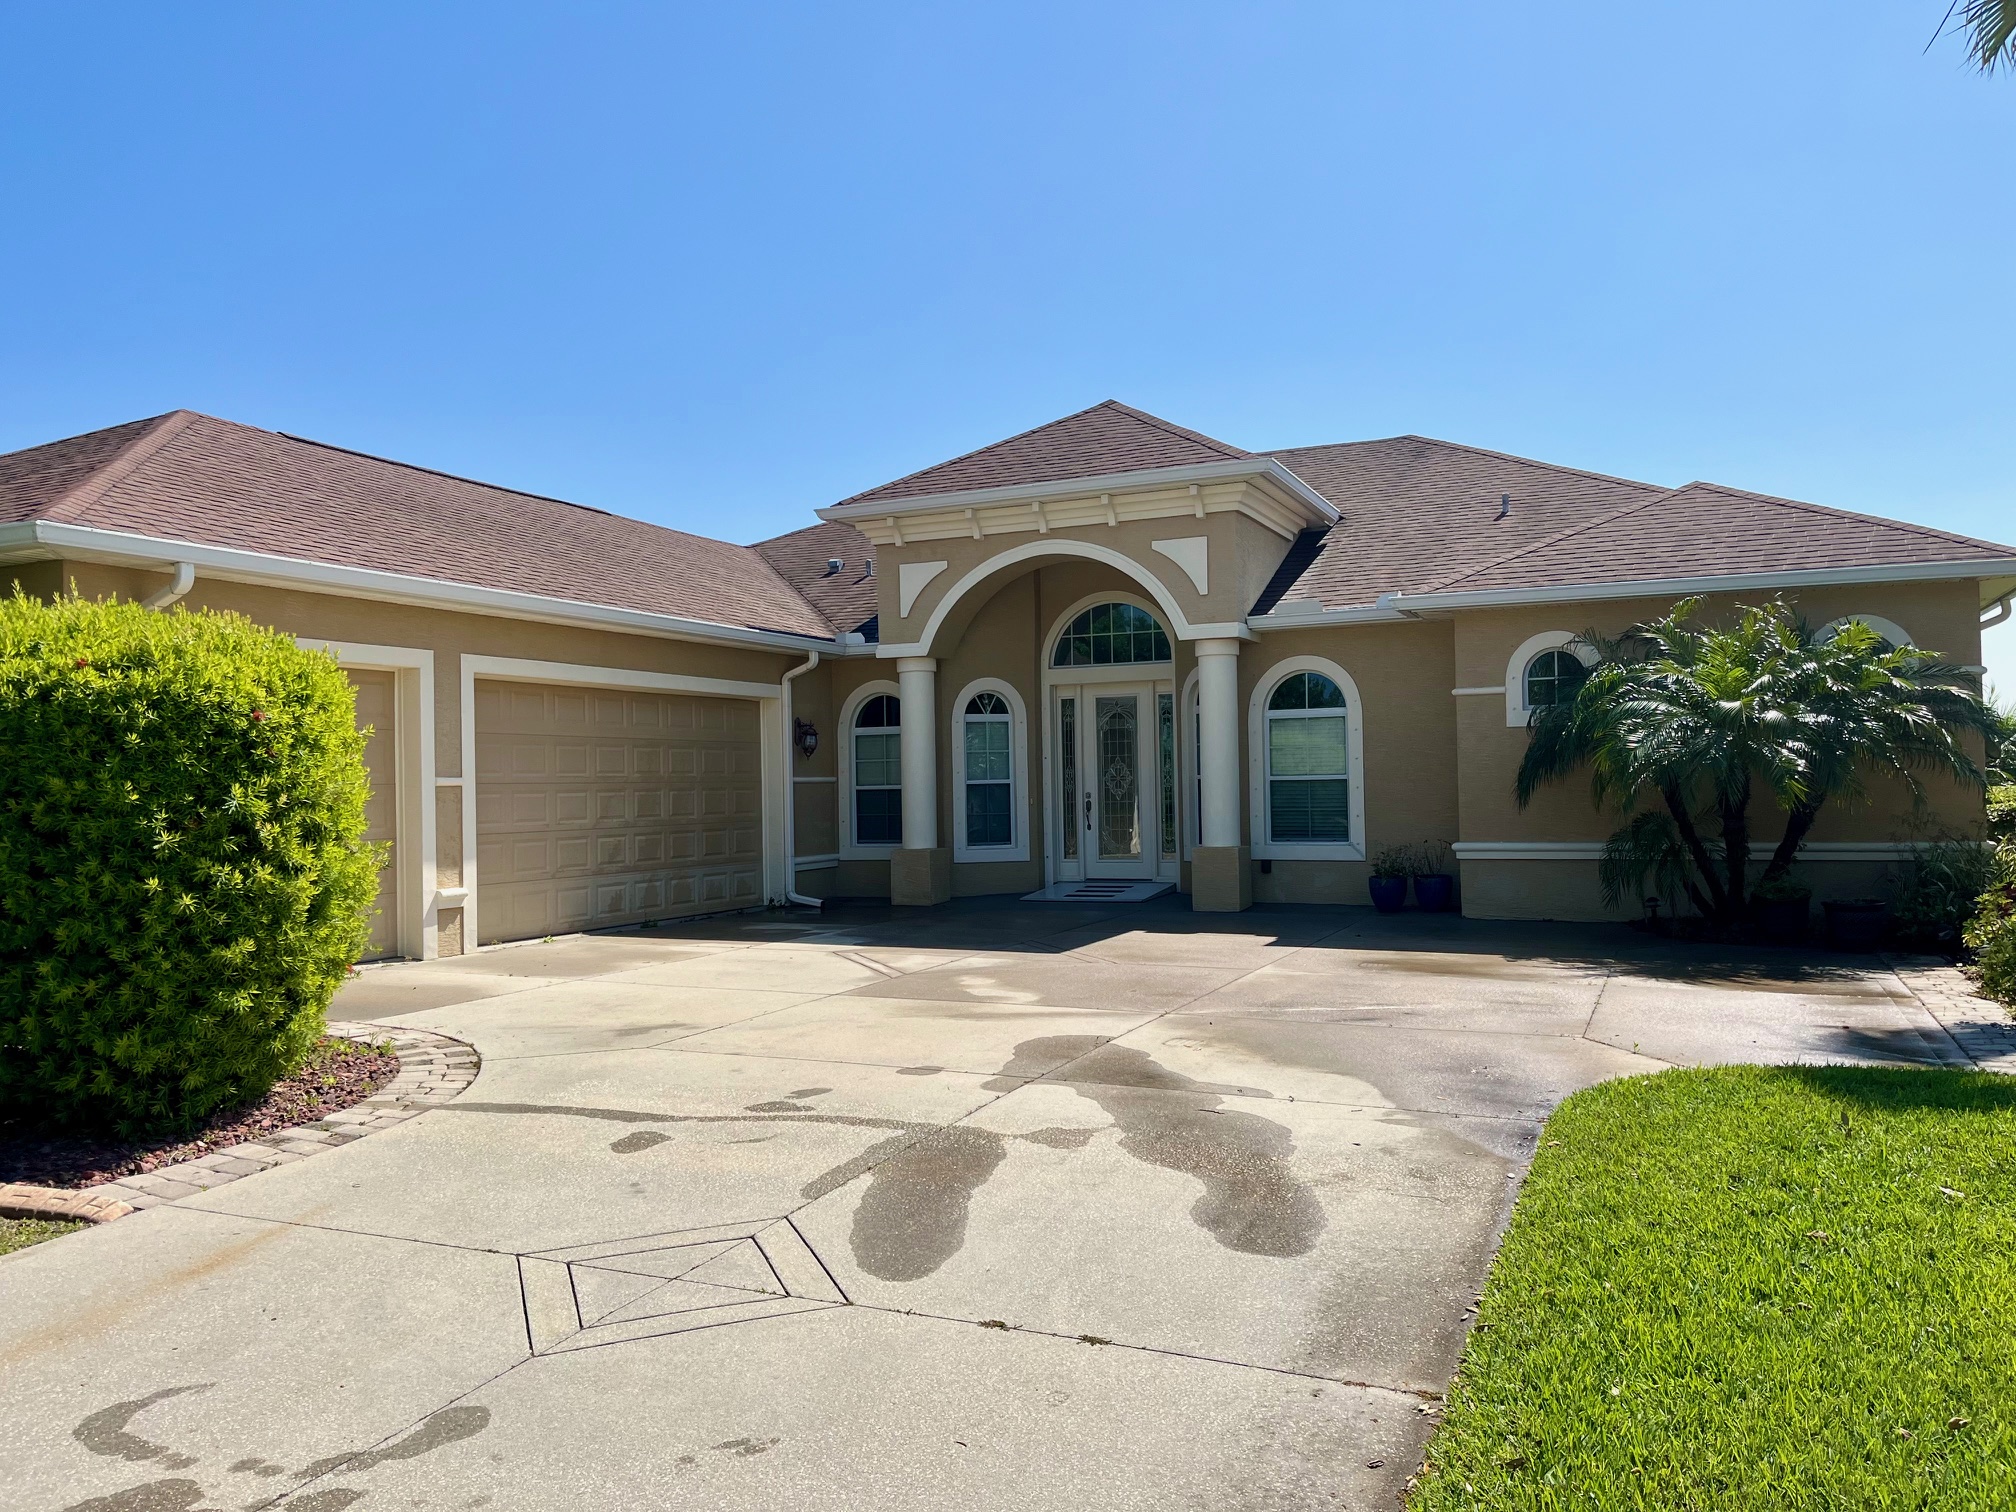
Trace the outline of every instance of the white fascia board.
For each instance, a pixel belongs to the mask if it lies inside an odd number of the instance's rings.
[[[1663,597],[1775,588],[1937,580],[1969,580],[2009,574],[2011,560],[2004,558],[1829,568],[1544,586],[1531,588],[1380,594],[1377,605],[1396,610],[1441,610],[1539,603],[1587,602],[1611,599]]]
[[[171,562],[192,562],[201,574],[214,578],[529,620],[618,630],[717,644],[798,651],[816,648],[829,655],[861,654],[869,648],[838,646],[831,639],[788,632],[768,631],[374,569],[355,568],[277,555],[37,521],[0,526],[0,558],[31,555],[30,547],[87,560],[159,570]]]
[[[821,520],[846,522],[1040,499],[1049,500],[1207,482],[1266,477],[1297,499],[1321,524],[1334,524],[1340,516],[1337,509],[1278,460],[1270,458],[1237,458],[1216,462],[967,490],[886,501],[834,506],[815,511]]]
[[[1398,610],[1374,605],[1286,614],[1274,612],[1249,617],[1247,622],[1255,631],[1281,631],[1312,627],[1374,623],[1406,622],[1414,617]]]

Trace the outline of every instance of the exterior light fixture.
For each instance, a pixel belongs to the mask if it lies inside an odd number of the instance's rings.
[[[819,743],[818,731],[812,722],[802,719],[794,719],[794,741],[804,758],[810,758],[815,754]]]

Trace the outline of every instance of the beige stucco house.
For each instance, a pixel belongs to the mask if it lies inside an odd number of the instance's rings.
[[[1175,887],[1200,909],[1239,910],[1256,900],[1364,903],[1370,859],[1387,846],[1445,842],[1458,860],[1464,911],[1486,917],[1601,917],[1595,858],[1613,821],[1567,784],[1520,810],[1511,796],[1530,706],[1574,681],[1587,628],[1610,633],[1697,593],[1717,612],[1783,595],[1816,623],[1861,617],[1890,637],[1968,664],[2016,591],[2016,550],[1923,527],[1700,483],[1670,489],[1412,436],[1255,454],[1110,401],[818,510],[820,524],[747,548],[182,411],[0,457],[0,564],[18,586],[240,611],[338,655],[356,681],[374,781],[373,835],[391,841],[378,951],[429,958],[481,943],[811,897],[884,896],[911,905],[982,893],[1139,897]],[[1979,827],[1980,797],[1953,786],[1916,810],[1900,789],[1822,819],[1803,866],[1821,895],[1865,890],[1914,837]]]

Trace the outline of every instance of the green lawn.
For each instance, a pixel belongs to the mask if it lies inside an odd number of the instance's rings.
[[[2016,1507],[2016,1078],[1937,1071],[1739,1067],[1675,1071],[1603,1084],[1569,1098],[1548,1122],[1409,1512],[1458,1508],[1843,1509]]]
[[[62,1236],[84,1227],[83,1223],[34,1219],[20,1219],[0,1217],[0,1256],[45,1240]]]

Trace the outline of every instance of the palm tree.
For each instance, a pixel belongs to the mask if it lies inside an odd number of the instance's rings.
[[[1953,0],[1939,28],[1941,36],[1950,29],[1966,34],[1969,57],[1983,72],[1993,73],[1998,66],[2016,67],[2016,0]]]
[[[1700,602],[1692,599],[1612,640],[1586,634],[1598,660],[1573,696],[1536,712],[1515,788],[1522,808],[1542,785],[1589,767],[1594,800],[1629,816],[1606,848],[1601,878],[1609,901],[1650,881],[1686,894],[1699,914],[1721,929],[1738,925],[1749,912],[1750,804],[1760,786],[1786,814],[1785,829],[1758,884],[1784,877],[1825,804],[1863,798],[1870,772],[1901,777],[1916,800],[1922,798],[1921,773],[1937,771],[1979,787],[1983,776],[1965,741],[1990,731],[1994,716],[1977,691],[1977,675],[1909,648],[1894,648],[1858,621],[1823,639],[1781,602],[1745,609],[1732,627],[1701,629],[1691,624]]]

